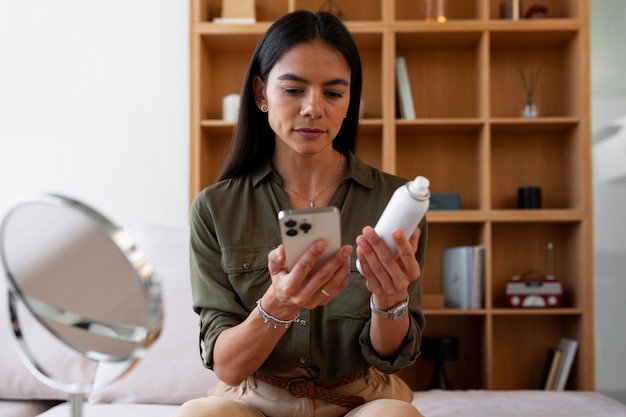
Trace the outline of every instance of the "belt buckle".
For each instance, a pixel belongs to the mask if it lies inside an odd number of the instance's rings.
[[[307,379],[305,378],[294,378],[296,379],[289,380],[285,388],[290,394],[296,397],[306,397],[309,391],[307,386],[306,385]],[[302,390],[298,390],[297,388],[299,387],[294,384],[301,384],[299,383],[303,383],[305,384],[306,392],[302,394]]]

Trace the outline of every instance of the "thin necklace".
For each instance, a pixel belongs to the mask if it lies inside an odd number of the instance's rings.
[[[299,192],[292,188],[288,186],[283,184],[283,189],[284,189],[293,193],[302,200],[308,200],[310,209],[315,207],[315,202],[322,193],[328,189],[333,185],[338,174],[341,160],[341,157],[339,157],[337,165],[332,177],[328,184],[322,189],[316,193],[314,197],[308,199],[302,196]]]

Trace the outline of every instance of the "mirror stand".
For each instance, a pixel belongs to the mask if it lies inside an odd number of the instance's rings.
[[[20,296],[14,289],[8,288],[8,299],[9,317],[13,330],[16,349],[22,361],[31,373],[39,380],[48,386],[68,394],[68,401],[70,405],[71,413],[71,417],[82,417],[83,413],[83,405],[85,397],[91,392],[93,386],[74,382],[70,383],[61,382],[51,376],[50,372],[46,371],[42,365],[28,347],[28,343],[24,339],[25,335],[20,324],[18,309],[18,302],[20,302]]]
[[[69,393],[69,400],[71,407],[71,417],[82,417],[83,413],[82,414],[84,398],[85,393]]]

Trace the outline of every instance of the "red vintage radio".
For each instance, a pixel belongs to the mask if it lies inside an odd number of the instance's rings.
[[[530,308],[545,308],[560,307],[562,304],[562,288],[561,283],[557,281],[554,275],[542,275],[534,273],[528,273],[523,275],[514,275],[508,282],[506,286],[506,298],[507,306],[511,307]]]
[[[553,308],[562,306],[562,285],[555,277],[553,273],[553,244],[549,242],[548,250],[549,273],[546,275],[535,272],[530,272],[520,275],[513,275],[506,285],[506,302],[508,307],[529,308]]]

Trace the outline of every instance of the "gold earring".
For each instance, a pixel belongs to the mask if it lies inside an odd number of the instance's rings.
[[[268,112],[268,108],[267,104],[262,104],[264,105],[261,105],[260,109],[263,113],[267,113]]]

